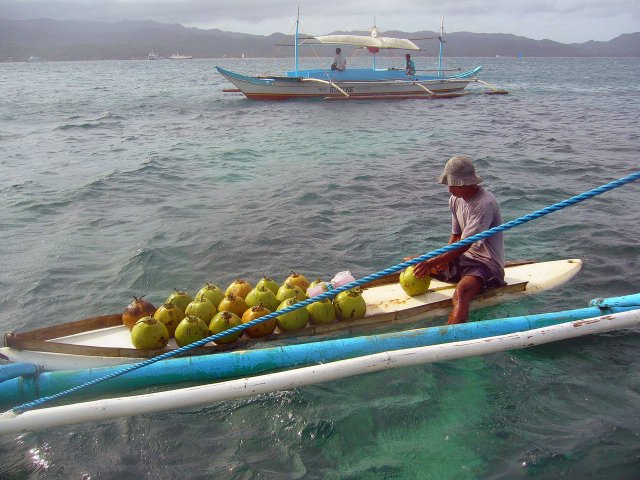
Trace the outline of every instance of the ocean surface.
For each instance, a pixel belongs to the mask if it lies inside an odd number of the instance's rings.
[[[448,67],[484,65],[480,78],[510,92],[503,96],[474,95],[445,100],[261,103],[221,90],[232,87],[214,70],[215,64],[245,73],[281,72],[293,68],[287,59],[26,63],[0,64],[0,331],[20,331],[122,310],[138,294],[158,305],[176,288],[194,292],[208,281],[224,287],[239,277],[254,282],[266,275],[281,281],[293,271],[327,279],[346,269],[359,278],[401,262],[405,255],[429,252],[447,244],[450,225],[446,188],[433,182],[450,156],[463,153],[474,159],[485,186],[498,197],[505,222],[639,170],[640,59],[525,58],[448,59]],[[195,408],[0,437],[0,479],[205,479],[477,479],[640,479],[640,330],[627,330],[493,355],[364,375],[314,386]],[[475,320],[584,307],[590,299],[640,292],[640,181],[510,230],[504,237],[508,260],[583,258],[584,270],[568,283],[548,293],[474,312]],[[318,59],[304,61],[300,67],[318,67]],[[434,68],[421,59],[417,68]]]

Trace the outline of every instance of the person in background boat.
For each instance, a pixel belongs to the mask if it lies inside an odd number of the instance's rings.
[[[411,59],[411,55],[409,54],[405,54],[406,60],[406,65],[405,69],[408,76],[412,76],[415,75],[416,68],[414,63]]]
[[[334,58],[334,60],[331,66],[331,70],[334,71],[344,71],[346,68],[346,60],[341,54],[341,48],[336,48],[335,52],[336,54]]]
[[[470,302],[476,295],[486,290],[504,285],[504,251],[503,234],[501,232],[484,239],[443,254],[416,265],[414,272],[417,278],[422,278],[428,275],[441,281],[458,282],[453,297],[453,307],[448,319],[448,325],[467,322]],[[452,230],[449,245],[499,225],[502,223],[500,208],[494,195],[480,186],[482,179],[476,175],[475,168],[471,160],[464,156],[454,156],[446,163],[443,174],[437,178],[437,182],[448,186],[450,194],[449,203],[452,219]]]

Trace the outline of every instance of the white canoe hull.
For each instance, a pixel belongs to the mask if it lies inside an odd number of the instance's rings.
[[[348,333],[369,332],[376,324],[383,325],[413,322],[445,317],[450,310],[451,301],[456,285],[453,285],[433,280],[427,293],[413,297],[407,295],[397,283],[368,288],[363,291],[363,296],[367,305],[367,315],[362,319],[348,322]],[[523,297],[538,294],[566,283],[581,270],[582,261],[577,258],[556,261],[533,263],[506,267],[505,274],[506,287],[477,298],[471,303],[471,310],[486,308]],[[146,358],[124,357],[101,355],[80,355],[3,347],[0,351],[11,362],[31,363],[46,371],[91,368],[135,363]],[[55,339],[56,342],[72,345],[81,345],[116,348],[132,348],[129,331],[124,326],[116,326]],[[306,341],[313,341],[345,330],[345,322],[337,322],[329,325],[309,327],[292,335],[298,342],[304,334]],[[166,349],[176,348],[173,338]],[[271,346],[268,341],[264,346]],[[280,337],[286,339],[286,334]]]

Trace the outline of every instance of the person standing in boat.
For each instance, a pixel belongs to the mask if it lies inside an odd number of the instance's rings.
[[[411,55],[410,54],[406,54],[405,56],[406,60],[406,65],[405,70],[406,68],[406,75],[411,76],[415,75],[416,68],[414,63],[411,59]]]
[[[344,71],[346,68],[346,60],[341,54],[341,48],[336,48],[335,52],[336,54],[334,58],[334,60],[331,66],[331,70],[334,71]]]
[[[417,278],[422,278],[429,275],[442,281],[457,283],[453,298],[453,307],[448,319],[448,325],[467,322],[470,303],[475,296],[486,290],[504,285],[504,251],[503,234],[500,232],[491,236],[417,264],[414,271]],[[452,230],[449,245],[491,228],[498,226],[502,223],[500,208],[494,195],[480,186],[482,179],[476,175],[475,168],[471,160],[465,156],[454,156],[446,163],[443,174],[436,179],[438,183],[447,185],[450,194],[449,203],[452,219]]]

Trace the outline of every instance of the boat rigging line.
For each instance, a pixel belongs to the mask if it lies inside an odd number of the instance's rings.
[[[321,294],[296,303],[293,305],[203,339],[152,358],[123,368],[123,369],[49,396],[19,405],[0,415],[5,416],[17,415],[86,388],[166,359],[181,355],[190,350],[233,333],[241,332],[246,329],[321,300],[334,297],[340,292],[352,289],[382,278],[442,254],[487,238],[497,233],[511,229],[533,220],[581,202],[640,179],[640,170],[631,174],[533,212],[454,243],[422,255],[333,289]]]

